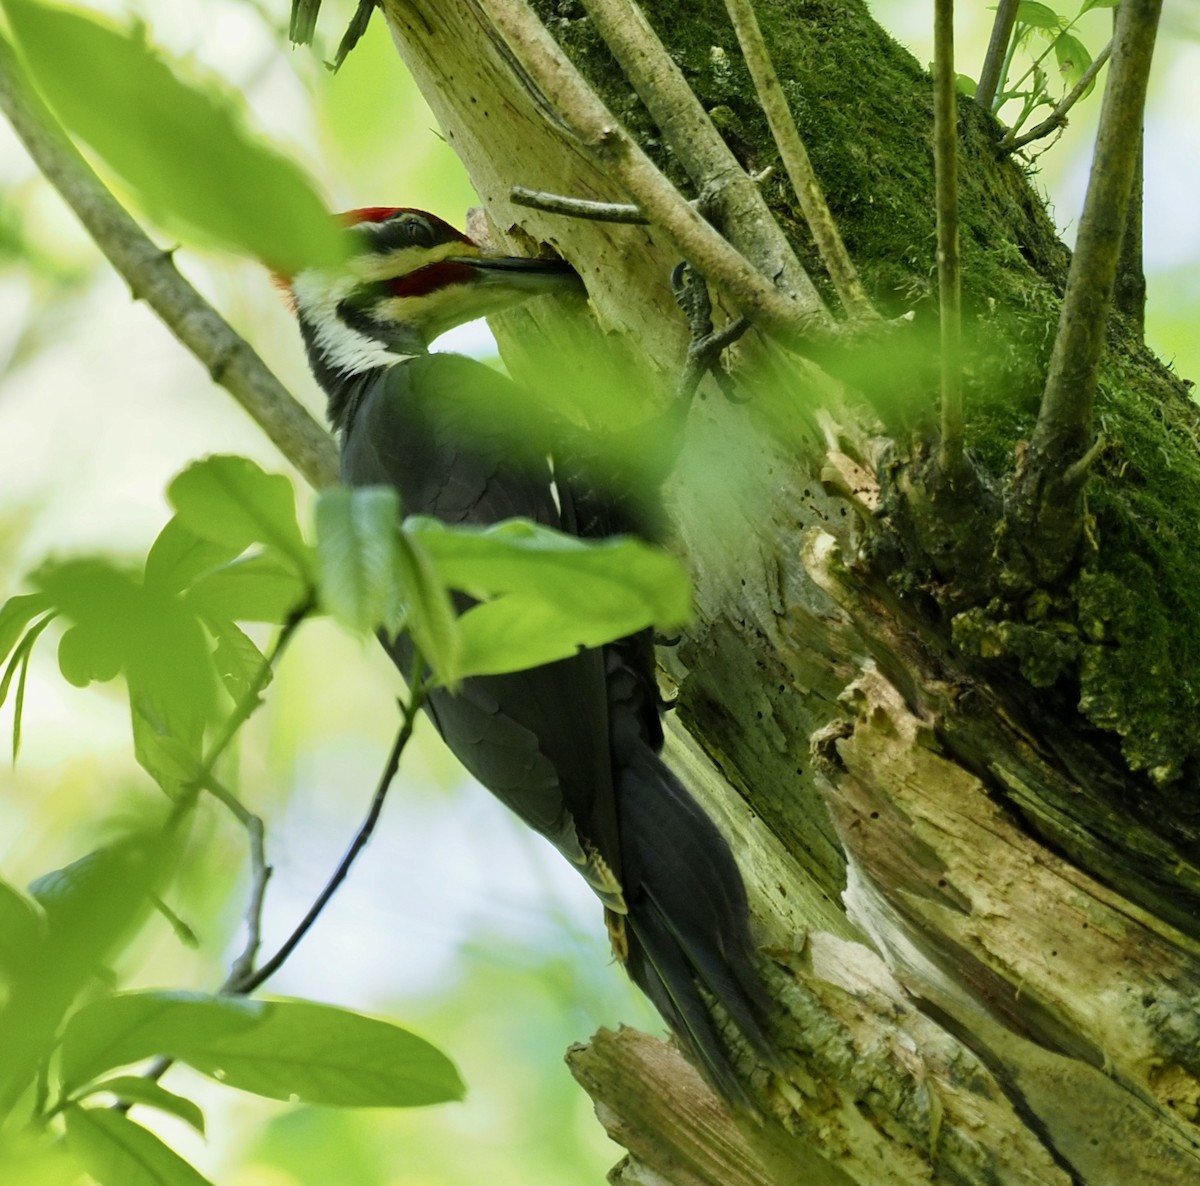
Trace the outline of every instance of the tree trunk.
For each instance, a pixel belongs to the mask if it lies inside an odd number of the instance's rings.
[[[928,75],[851,0],[761,1],[759,19],[814,166],[869,294],[887,317],[916,312],[911,325],[799,358],[754,331],[731,352],[744,403],[702,388],[670,491],[676,543],[696,579],[696,622],[661,661],[679,696],[671,758],[729,834],[746,876],[776,1010],[772,1023],[781,1066],[743,1065],[765,1121],[730,1114],[671,1047],[633,1033],[603,1034],[568,1057],[605,1125],[630,1151],[613,1180],[632,1183],[1071,1183],[1129,1185],[1200,1182],[1200,901],[1197,697],[1189,678],[1200,636],[1199,420],[1181,384],[1145,352],[1135,328],[1114,316],[1097,414],[1107,447],[1090,483],[1088,544],[1067,578],[1046,588],[1028,574],[1003,508],[1037,409],[1069,257],[1016,161],[996,153],[1000,127],[969,100],[960,104],[968,449],[976,473],[964,497],[927,483],[937,392],[931,99]],[[498,330],[510,367],[580,396],[576,412],[600,423],[616,414],[586,401],[612,388],[657,416],[682,368],[688,330],[666,283],[677,254],[660,228],[574,220],[513,204],[511,185],[598,200],[629,201],[615,178],[616,142],[572,127],[498,14],[510,1],[385,0],[384,9],[402,55],[474,180],[497,242],[556,248],[587,281],[592,319],[540,308],[508,316]],[[743,190],[730,199],[728,175],[697,176],[695,139],[650,97],[644,106],[579,4],[537,0],[542,19],[620,121],[687,197],[703,193],[728,239],[767,244]],[[644,10],[746,174],[775,165],[775,154],[720,0],[654,0]],[[778,169],[760,185],[801,264],[754,260],[796,293],[805,271],[837,309],[794,199]],[[717,290],[718,321],[734,310]]]

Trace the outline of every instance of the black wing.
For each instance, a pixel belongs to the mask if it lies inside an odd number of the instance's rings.
[[[554,496],[544,428],[523,416],[513,384],[489,368],[463,356],[445,354],[417,357],[376,375],[352,406],[342,450],[342,480],[349,485],[388,484],[399,490],[405,513],[430,515],[450,524],[489,524],[518,516],[570,531]],[[603,652],[592,650],[529,671],[466,679],[455,696],[436,689],[429,696],[429,713],[448,745],[473,775],[532,827],[552,840],[585,874],[605,899],[613,897],[620,874],[616,813],[610,758],[607,701]],[[411,668],[411,643],[403,636],[390,649],[405,674]]]

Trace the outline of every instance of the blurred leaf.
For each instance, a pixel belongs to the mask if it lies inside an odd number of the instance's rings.
[[[260,680],[263,690],[271,683],[272,675],[267,659],[251,639],[232,622],[214,619],[206,621],[206,625],[217,641],[213,657],[217,672],[234,702],[240,704]]]
[[[1061,33],[1055,39],[1053,45],[1059,68],[1068,91],[1078,83],[1091,64],[1092,58],[1090,53],[1079,39],[1068,33]],[[1096,84],[1094,79],[1084,91],[1084,96],[1090,94]]]
[[[958,93],[972,98],[975,95],[977,87],[977,81],[968,75],[959,73],[956,76],[956,89]]]
[[[29,663],[33,648],[39,636],[54,619],[55,614],[50,614],[29,629],[13,651],[3,675],[0,679],[0,707],[6,701],[13,678],[17,675],[17,687],[13,711],[12,738],[12,761],[15,766],[19,753],[25,689]]]
[[[176,800],[195,782],[201,763],[200,746],[186,742],[165,732],[142,712],[136,702],[130,707],[135,760],[169,797]]]
[[[70,1107],[65,1111],[67,1146],[101,1186],[213,1186],[208,1180],[152,1133],[118,1112],[109,1109]]]
[[[1016,21],[1041,29],[1056,30],[1061,28],[1065,23],[1062,17],[1047,5],[1031,0],[1021,0],[1018,6]]]
[[[136,191],[152,216],[190,228],[231,249],[254,256],[276,270],[290,275],[306,267],[334,265],[345,255],[340,236],[311,183],[298,166],[262,144],[245,129],[237,100],[210,80],[203,88],[183,81],[162,56],[145,42],[141,31],[127,32],[84,13],[23,0],[2,0],[15,37],[37,83],[66,125],[84,140]]]
[[[323,607],[337,620],[353,632],[364,633],[382,627],[393,634],[401,628],[405,616],[402,592],[397,582],[399,498],[395,490],[387,487],[337,488],[323,491],[316,504],[317,552],[320,596]]]
[[[19,974],[41,950],[47,931],[45,916],[36,903],[0,879],[0,973]],[[0,1001],[5,996],[0,992]]]
[[[75,627],[64,636],[59,655],[63,676],[78,684],[112,677],[115,667],[125,671],[131,703],[162,731],[196,747],[215,705],[215,676],[207,644],[198,619],[181,600],[142,585],[134,576],[101,559],[92,558],[42,566],[33,579]]]
[[[194,1101],[168,1091],[152,1080],[141,1076],[121,1076],[96,1082],[80,1098],[103,1092],[108,1093],[127,1103],[144,1105],[180,1118],[203,1135],[205,1131],[205,1120],[203,1112]]]
[[[256,544],[267,544],[293,561],[297,571],[305,575],[313,569],[311,550],[304,541],[296,517],[294,491],[290,481],[282,475],[267,473],[251,460],[238,456],[222,455],[209,457],[193,464],[172,480],[168,488],[168,497],[184,524],[199,537],[241,552]]]
[[[52,1053],[60,1021],[77,994],[101,971],[108,958],[128,940],[148,913],[150,892],[172,862],[175,847],[157,831],[136,832],[36,880],[28,890],[45,912],[46,936],[39,957],[12,977],[7,1002],[0,1018],[0,1117],[27,1089],[39,1067]]]
[[[518,594],[543,600],[564,608],[587,632],[611,631],[609,638],[617,638],[651,624],[667,630],[684,624],[691,616],[691,584],[681,564],[666,552],[631,536],[588,541],[524,520],[511,520],[489,528],[449,528],[434,519],[413,517],[406,521],[406,530],[422,542],[447,584],[475,596]]]
[[[1080,15],[1097,8],[1116,8],[1120,0],[1085,0],[1080,11]]]
[[[29,623],[40,614],[52,608],[50,601],[42,592],[13,596],[0,607],[0,662],[8,657]]]
[[[429,664],[438,680],[447,687],[454,688],[461,678],[460,665],[463,643],[457,614],[449,592],[438,570],[418,537],[401,527],[396,534],[396,579],[408,608],[406,625],[423,659]]]
[[[199,578],[185,595],[185,602],[206,619],[212,618],[282,624],[310,597],[309,585],[296,573],[294,568],[276,553],[260,553],[236,561]]]
[[[258,1025],[266,1014],[266,1003],[237,997],[181,991],[151,991],[114,994],[92,1002],[77,1011],[69,1020],[62,1039],[62,1078],[67,1090],[76,1089],[102,1073],[157,1055],[179,1056],[182,1049],[207,1048],[223,1037]]]
[[[145,586],[167,593],[180,593],[202,574],[226,564],[235,559],[243,550],[207,539],[194,533],[177,514],[169,520],[153,543],[146,559],[144,574]]]
[[[8,1130],[0,1138],[0,1182],[10,1183],[14,1186],[78,1186],[81,1168],[60,1140],[52,1143],[42,1140],[42,1134]]]

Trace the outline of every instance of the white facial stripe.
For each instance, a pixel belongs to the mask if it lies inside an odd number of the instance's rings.
[[[338,312],[338,305],[357,288],[359,282],[352,276],[335,277],[315,269],[302,272],[295,277],[292,286],[298,313],[312,329],[317,347],[326,361],[332,368],[345,374],[355,374],[394,364],[409,356],[390,351],[384,344],[346,324]]]

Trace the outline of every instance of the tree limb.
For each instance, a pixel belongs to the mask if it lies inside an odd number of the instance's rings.
[[[734,303],[754,324],[792,349],[802,350],[818,341],[836,339],[838,331],[822,308],[788,297],[775,287],[695,211],[610,113],[522,0],[488,0],[486,7],[489,17],[547,103],[572,129],[580,145],[612,175],[682,255],[728,295]]]
[[[1118,12],[1113,48],[1088,189],[1038,417],[1020,487],[1018,513],[1031,525],[1026,545],[1041,579],[1055,579],[1074,561],[1083,529],[1082,476],[1074,466],[1092,447],[1095,390],[1132,186],[1140,153],[1143,109],[1162,0],[1124,0]]]
[[[774,68],[750,0],[726,0],[726,5],[762,108],[805,218],[834,287],[848,315],[853,318],[876,319],[878,315],[863,286],[826,201]]]
[[[1019,0],[999,0],[987,51],[981,70],[975,94],[976,101],[987,110],[992,110],[997,90],[1002,81],[1003,65],[1006,60],[1019,6]]]
[[[313,486],[328,486],[337,480],[336,448],[331,437],[273,375],[255,351],[179,273],[170,252],[158,248],[104,186],[36,92],[9,43],[0,36],[0,106],[40,170],[75,213],[103,253],[128,284],[135,299],[144,300],[185,347],[205,366],[214,381],[227,389],[296,468]]]
[[[672,152],[687,172],[700,195],[706,215],[718,225],[729,241],[768,278],[793,295],[801,306],[813,313],[825,313],[824,303],[767,206],[758,185],[745,172],[638,6],[622,0],[584,0],[584,6],[595,26],[660,129]]]

